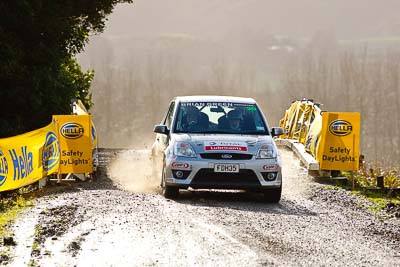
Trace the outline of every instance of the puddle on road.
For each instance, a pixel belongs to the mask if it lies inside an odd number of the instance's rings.
[[[146,193],[157,192],[160,181],[159,178],[152,175],[152,171],[151,150],[127,150],[118,154],[108,167],[108,176],[125,190],[137,193]]]

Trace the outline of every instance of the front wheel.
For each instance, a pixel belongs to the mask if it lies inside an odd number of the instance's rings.
[[[166,171],[165,164],[164,162],[163,166],[161,183],[162,191],[162,195],[166,198],[170,199],[174,199],[178,197],[179,193],[179,188],[177,187],[170,186],[166,185]]]
[[[281,198],[282,186],[278,187],[280,188],[271,188],[265,189],[263,190],[264,198],[265,201],[271,203],[277,203],[279,202]]]

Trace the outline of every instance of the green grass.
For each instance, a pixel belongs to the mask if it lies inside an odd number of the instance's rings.
[[[374,204],[375,205],[369,208],[369,209],[373,211],[379,211],[386,207],[388,203],[400,204],[400,198],[398,195],[397,197],[389,196],[386,194],[382,192],[374,192],[366,190],[358,189],[353,191],[352,192],[352,193],[358,196],[362,196],[363,197]]]
[[[38,241],[34,241],[32,245],[32,250],[34,251],[35,250],[39,250],[39,245]]]
[[[386,193],[382,191],[372,191],[362,187],[362,186],[357,185],[355,189],[350,192],[358,197],[362,197],[374,204],[374,205],[368,208],[369,210],[376,211],[380,211],[384,208],[385,208],[388,203],[400,204],[400,195],[396,196],[389,195]],[[351,189],[351,180],[348,176],[348,183],[345,185],[341,184],[331,185],[329,185],[325,188],[329,190],[347,189],[347,190]],[[343,172],[342,175],[344,174]]]
[[[34,235],[32,236],[37,237],[39,234],[41,229],[42,229],[41,225],[36,225],[35,228]]]
[[[4,257],[5,256],[9,256],[10,252],[10,249],[7,247],[3,247],[5,248],[1,248],[3,249],[0,254],[0,256]]]
[[[9,236],[10,234],[9,230],[7,227],[8,224],[16,219],[19,214],[25,207],[32,206],[32,200],[34,196],[34,192],[38,189],[38,183],[35,183],[21,188],[11,193],[10,193],[5,197],[0,196],[0,236]]]
[[[32,267],[38,266],[37,262],[34,260],[30,260],[27,265],[27,266]]]
[[[21,195],[17,195],[9,198],[0,199],[0,236],[6,236],[10,235],[9,229],[7,227],[8,223],[14,221],[20,212],[24,207],[31,206],[32,204],[31,200]]]

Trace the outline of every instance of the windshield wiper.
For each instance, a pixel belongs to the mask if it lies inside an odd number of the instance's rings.
[[[205,130],[197,131],[193,130],[191,131],[175,131],[175,133],[184,133],[189,134],[193,133],[200,134],[213,134],[218,133],[227,134],[231,134],[235,132],[233,132],[221,130],[213,130],[207,131],[209,130],[203,131]],[[236,132],[235,134],[237,134]]]
[[[268,134],[264,131],[244,131],[237,133],[240,134],[246,134],[253,135],[257,135]]]
[[[237,132],[235,132],[227,130],[213,130],[211,131],[207,131],[207,133],[215,133],[230,134],[237,134]]]
[[[220,133],[229,133],[231,132],[221,131],[175,131],[175,133],[179,133],[192,134],[205,134]]]

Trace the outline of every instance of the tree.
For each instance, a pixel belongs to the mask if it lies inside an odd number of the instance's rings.
[[[52,114],[66,114],[70,112],[70,98],[80,98],[89,109],[91,104],[89,91],[90,83],[93,78],[93,71],[82,72],[74,57],[77,53],[81,52],[88,41],[89,33],[100,33],[104,30],[106,18],[112,11],[116,4],[122,2],[132,2],[132,0],[72,0],[68,1],[56,0],[15,0],[0,2],[0,138],[22,133],[48,124]]]

